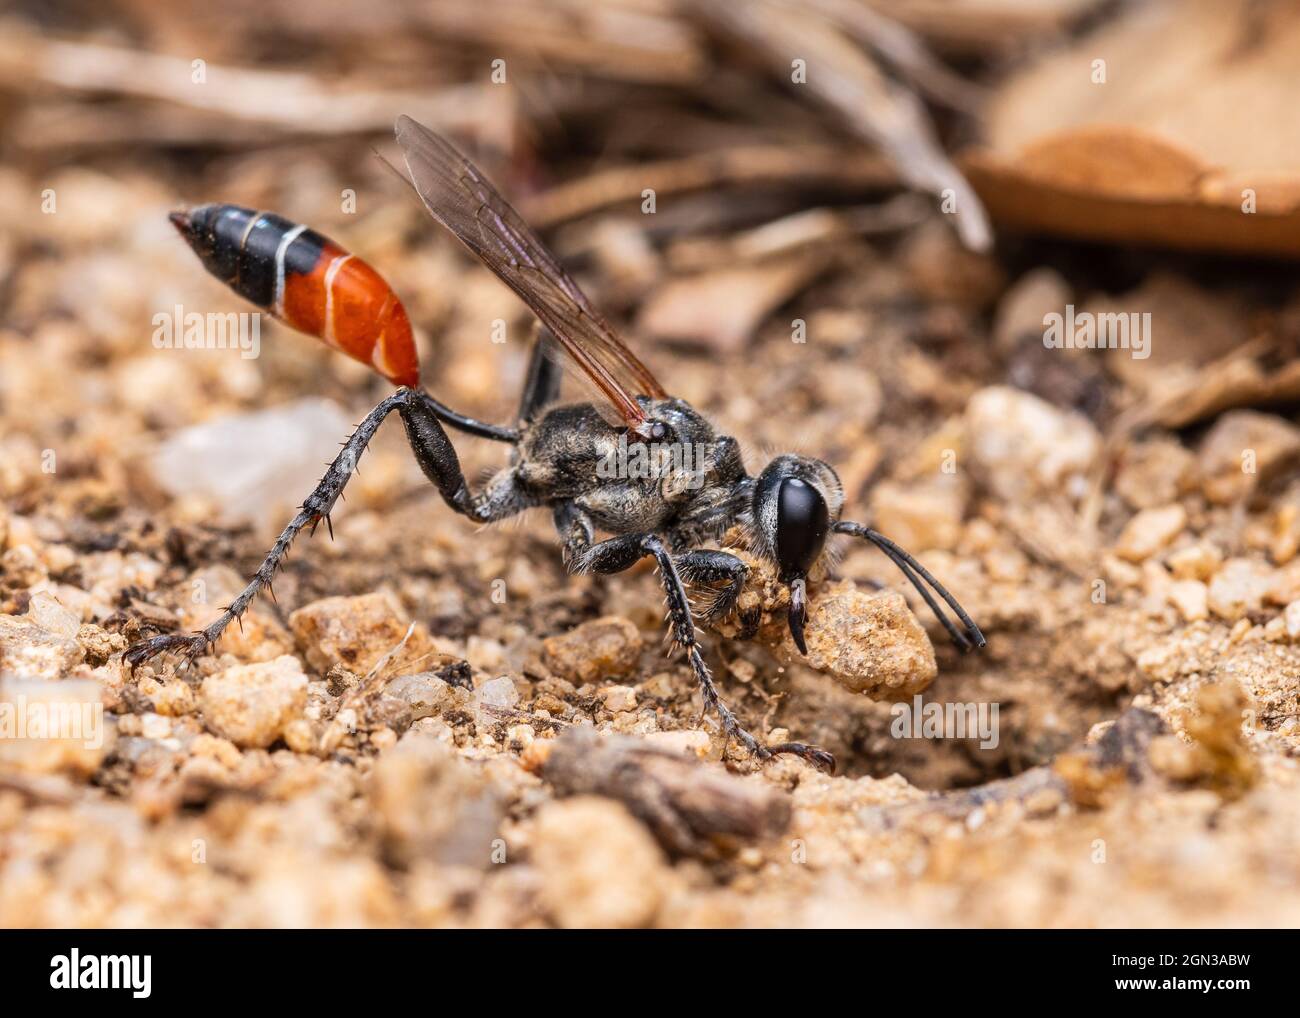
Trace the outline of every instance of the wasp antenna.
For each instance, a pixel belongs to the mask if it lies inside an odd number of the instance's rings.
[[[964,652],[974,648],[984,648],[987,641],[979,627],[949,591],[913,556],[894,542],[869,527],[848,521],[842,521],[834,525],[835,532],[863,538],[873,544],[889,557],[922,596],[931,610],[943,625],[958,648]],[[964,632],[955,625],[942,610],[924,584],[929,585],[948,605],[961,621]]]
[[[970,651],[973,645],[971,639],[950,620],[915,573],[911,569],[907,560],[887,549],[881,548],[921,595],[934,614],[949,634],[953,642],[963,654]]]

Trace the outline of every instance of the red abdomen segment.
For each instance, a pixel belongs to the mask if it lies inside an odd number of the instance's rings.
[[[245,297],[294,328],[321,339],[351,357],[369,365],[396,385],[417,386],[419,379],[418,357],[410,324],[402,304],[383,278],[369,265],[320,234],[277,215],[226,204],[212,204],[172,214],[171,219],[211,273]]]
[[[395,384],[413,386],[419,382],[419,367],[413,334],[403,305],[382,277],[365,262],[326,240],[316,264],[307,272],[285,272],[278,316],[291,326],[315,336],[357,360],[367,363]]]

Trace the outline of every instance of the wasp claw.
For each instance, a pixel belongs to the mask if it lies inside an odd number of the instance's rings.
[[[799,756],[825,773],[833,775],[836,771],[837,763],[835,758],[831,753],[816,747],[794,742],[789,742],[766,748],[771,756],[786,754]]]
[[[191,635],[167,634],[139,642],[124,653],[123,659],[132,669],[161,654],[175,651],[183,653],[187,663],[191,662],[211,646],[211,641],[202,633]]]

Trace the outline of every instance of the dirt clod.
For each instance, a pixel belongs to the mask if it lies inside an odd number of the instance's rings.
[[[564,634],[548,638],[543,645],[543,661],[554,673],[573,682],[584,684],[631,674],[637,663],[642,649],[641,636],[635,625],[626,618],[607,616],[583,624]]]
[[[749,588],[742,597],[738,613],[717,623],[717,632],[734,639],[743,633],[745,614],[759,613],[760,621],[752,639],[768,648],[783,663],[805,665],[836,680],[843,688],[876,699],[903,699],[926,689],[938,673],[933,649],[928,636],[900,594],[890,591],[872,592],[860,590],[852,582],[810,583],[805,633],[808,655],[801,655],[788,629],[789,588],[779,582],[773,566],[747,553],[733,550],[750,567]]]
[[[814,1],[388,3],[381,17],[349,4],[16,3],[0,28],[0,118],[7,127],[0,196],[0,927],[277,926],[1300,927],[1300,275],[1273,256],[1300,251],[1300,136],[1293,124],[1300,24],[1285,1],[896,4]],[[429,396],[478,422],[517,424],[535,322],[520,303],[373,163],[398,111],[429,122],[475,158],[657,380],[733,439],[707,450],[728,478],[739,452],[745,473],[688,511],[642,506],[629,528],[690,521],[690,540],[665,534],[696,610],[698,656],[666,641],[664,575],[647,559],[615,574],[568,571],[541,473],[514,491],[536,507],[485,527],[449,508],[394,412],[355,461],[339,447],[394,388],[364,364],[289,329],[213,278],[167,219],[177,205],[229,202],[265,210],[324,234],[375,268],[407,310]],[[824,458],[841,483],[827,487],[829,517],[880,530],[949,590],[988,637],[982,650],[960,653],[887,548],[833,531],[807,582],[807,656],[795,650],[765,520],[751,522],[756,481],[773,454]],[[338,456],[346,490],[297,537],[243,617],[215,642],[128,665],[127,647],[209,626],[246,587],[280,534]],[[472,498],[519,452],[444,421]],[[698,662],[758,746],[809,743],[837,758],[833,775],[796,756],[747,752],[700,690]],[[750,568],[733,614],[714,617],[730,571],[681,560],[687,544],[735,553]],[[592,506],[593,542],[637,498]],[[234,322],[261,325],[257,351],[232,345]],[[564,379],[562,403],[605,398]],[[504,90],[483,68],[511,56]],[[203,56],[209,84],[195,89],[191,56]],[[505,239],[525,278],[531,255]]]

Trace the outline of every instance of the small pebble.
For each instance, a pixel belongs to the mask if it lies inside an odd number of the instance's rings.
[[[1209,584],[1208,593],[1208,608],[1216,615],[1228,621],[1236,621],[1248,613],[1259,609],[1270,582],[1272,569],[1263,564],[1246,558],[1235,558],[1227,561]]]
[[[39,591],[31,596],[26,616],[34,623],[53,635],[71,640],[76,639],[81,625],[81,620],[79,616],[62,605],[57,598],[44,591]]]
[[[1293,641],[1300,640],[1300,601],[1293,601],[1286,606],[1283,617],[1287,636]]]
[[[118,730],[105,719],[99,683],[89,679],[69,679],[55,682],[38,679],[7,678],[0,682],[0,771],[15,770],[33,773],[68,773],[83,777],[93,774],[100,765]]]
[[[228,524],[250,523],[264,527],[275,524],[296,493],[312,490],[323,471],[322,465],[338,456],[338,435],[347,435],[355,423],[336,403],[315,396],[266,410],[224,416],[174,432],[160,447],[148,465],[157,483],[173,497],[201,496],[215,506],[218,521]]]
[[[1201,444],[1199,465],[1204,478],[1204,493],[1212,503],[1229,504],[1242,498],[1288,463],[1300,456],[1300,429],[1281,417],[1249,410],[1234,410],[1221,415],[1207,433]]]
[[[645,737],[648,743],[658,748],[695,756],[703,759],[709,754],[711,741],[707,732],[692,729],[651,733]]]
[[[395,596],[385,591],[353,597],[330,597],[309,604],[291,614],[289,620],[293,634],[310,667],[322,674],[338,664],[359,675],[365,675],[396,648],[400,647],[386,663],[387,674],[399,674],[428,664],[430,657],[436,655],[436,648],[424,627],[418,624],[406,639],[409,623]]]
[[[1180,504],[1174,504],[1158,508],[1144,509],[1131,518],[1121,534],[1115,549],[1116,554],[1129,561],[1140,562],[1154,555],[1170,543],[1187,525],[1187,513]]]
[[[0,615],[0,673],[8,672],[20,677],[39,679],[60,679],[85,659],[85,651],[75,638],[75,629],[71,638],[48,631],[26,616]]]
[[[608,799],[583,796],[544,804],[534,821],[533,862],[540,875],[539,891],[542,905],[560,926],[568,928],[626,928],[647,926],[652,922],[665,898],[669,872],[661,851],[649,831],[620,804]]]
[[[1175,578],[1181,580],[1190,579],[1208,581],[1221,566],[1223,559],[1222,554],[1214,546],[1200,543],[1173,552],[1167,557],[1166,561]]]
[[[636,708],[637,702],[636,690],[632,687],[617,685],[602,688],[599,693],[606,709],[615,713],[630,711]]]
[[[1002,498],[1022,501],[1036,494],[1061,492],[1073,499],[1081,498],[1087,491],[1087,475],[1102,449],[1102,440],[1093,423],[1079,413],[1062,410],[1029,393],[1003,386],[981,388],[968,402],[965,415],[967,445],[971,459],[982,472],[981,478]]]
[[[151,712],[141,715],[141,734],[144,738],[156,740],[168,738],[172,731],[172,724],[170,718]]]
[[[543,661],[550,670],[560,677],[583,684],[610,677],[631,674],[637,666],[643,645],[640,633],[630,620],[619,616],[606,616],[583,624],[566,633],[546,639],[543,646]]]
[[[1180,580],[1168,584],[1166,591],[1169,602],[1178,610],[1184,621],[1189,623],[1204,620],[1209,616],[1207,585],[1197,580]]]
[[[296,658],[285,655],[270,662],[235,666],[205,679],[199,697],[205,723],[215,733],[242,747],[265,748],[281,736],[289,723],[302,715],[307,699],[307,678]]]
[[[432,673],[427,672],[401,676],[391,681],[385,688],[386,694],[403,701],[410,707],[412,720],[441,715],[456,709],[463,709],[472,698],[471,692],[453,686]]]
[[[514,707],[520,701],[520,696],[513,680],[508,676],[501,676],[484,682],[478,689],[476,695],[479,704],[505,708]]]

